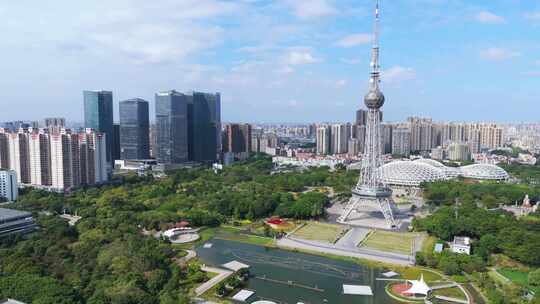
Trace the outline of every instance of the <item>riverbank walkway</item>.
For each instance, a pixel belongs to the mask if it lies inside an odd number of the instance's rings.
[[[314,252],[350,257],[360,258],[398,265],[410,266],[414,265],[415,261],[411,256],[407,255],[376,251],[360,248],[354,248],[322,243],[313,241],[300,240],[292,237],[286,237],[279,239],[276,243],[278,247],[284,248],[304,250]]]
[[[204,283],[195,289],[195,292],[196,296],[200,296],[213,287],[221,282],[226,279],[234,273],[233,271],[226,270],[218,268],[205,266],[201,266],[201,270],[205,272],[217,273],[217,275],[208,281]]]

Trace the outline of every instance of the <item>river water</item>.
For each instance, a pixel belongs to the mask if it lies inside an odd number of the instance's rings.
[[[333,260],[323,257],[247,244],[237,242],[214,239],[208,242],[212,243],[212,247],[207,249],[201,246],[196,249],[198,255],[205,264],[217,267],[234,260],[250,265],[250,272],[252,277],[245,289],[255,291],[255,295],[248,299],[248,303],[263,299],[273,301],[279,304],[294,304],[301,302],[308,304],[392,304],[399,303],[389,297],[385,291],[386,282],[376,280],[380,275],[380,270],[350,262]],[[374,296],[356,296],[343,294],[343,284],[360,285],[370,285]],[[292,286],[288,281],[294,282]]]

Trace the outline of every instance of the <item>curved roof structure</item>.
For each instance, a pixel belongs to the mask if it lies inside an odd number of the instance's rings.
[[[459,168],[450,167],[446,166],[440,162],[432,159],[420,158],[422,159],[418,159],[414,162],[424,163],[432,166],[438,168],[443,171],[444,174],[449,178],[453,178],[457,177],[461,175],[460,172]]]
[[[488,180],[505,180],[509,178],[508,173],[503,169],[497,166],[489,164],[475,164],[458,168],[448,167],[437,161],[430,159],[419,159],[414,161],[396,161],[385,164],[380,169],[383,180],[386,184],[391,185],[417,187],[424,182],[431,182],[449,179],[461,176],[466,178]]]
[[[415,160],[415,162],[422,163],[424,163],[432,166],[438,168],[446,168],[446,166],[440,162],[432,159],[422,158],[420,159]]]
[[[508,173],[503,169],[495,165],[487,164],[472,164],[474,165],[465,166],[460,168],[463,177],[468,178],[476,179],[495,180],[505,180],[509,178]]]
[[[447,178],[443,171],[433,166],[421,162],[401,161],[396,161],[383,165],[380,169],[382,172],[383,179],[386,184],[390,185],[411,186],[415,187],[420,186],[421,183],[426,182],[430,182],[447,179]]]

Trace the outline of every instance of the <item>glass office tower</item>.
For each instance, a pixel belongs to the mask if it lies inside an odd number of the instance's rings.
[[[114,137],[113,122],[113,97],[111,91],[83,91],[84,105],[84,112],[85,128],[91,128],[106,135],[106,148],[107,162],[113,163],[112,154]]]
[[[149,148],[149,102],[142,99],[137,98],[119,102],[120,130],[120,149],[121,159],[127,160],[140,159],[147,159],[150,157]]]
[[[221,101],[219,93],[214,94],[197,92],[193,92],[192,97],[192,108],[189,112],[190,125],[191,125],[189,138],[190,142],[190,160],[201,162],[211,162],[218,159],[221,148]]]
[[[156,122],[156,151],[155,155],[158,162],[166,164],[176,164],[185,162],[189,160],[188,153],[188,104],[191,102],[189,96],[173,90],[171,91],[156,93],[155,98]]]

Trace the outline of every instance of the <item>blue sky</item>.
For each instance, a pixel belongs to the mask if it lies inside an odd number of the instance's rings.
[[[50,1],[18,0],[0,2],[0,53],[3,57],[0,61],[0,120],[37,120],[47,116],[62,116],[73,121],[82,121],[82,90],[87,89],[113,90],[115,102],[138,96],[152,102],[155,91],[174,89],[182,91],[197,90],[222,92],[223,121],[276,122],[351,121],[355,110],[362,106],[362,98],[367,88],[373,0],[155,0],[96,0],[88,1],[54,0]],[[382,80],[387,100],[384,109],[386,120],[399,121],[410,115],[432,116],[435,120],[472,121],[540,121],[540,0],[382,0]]]

